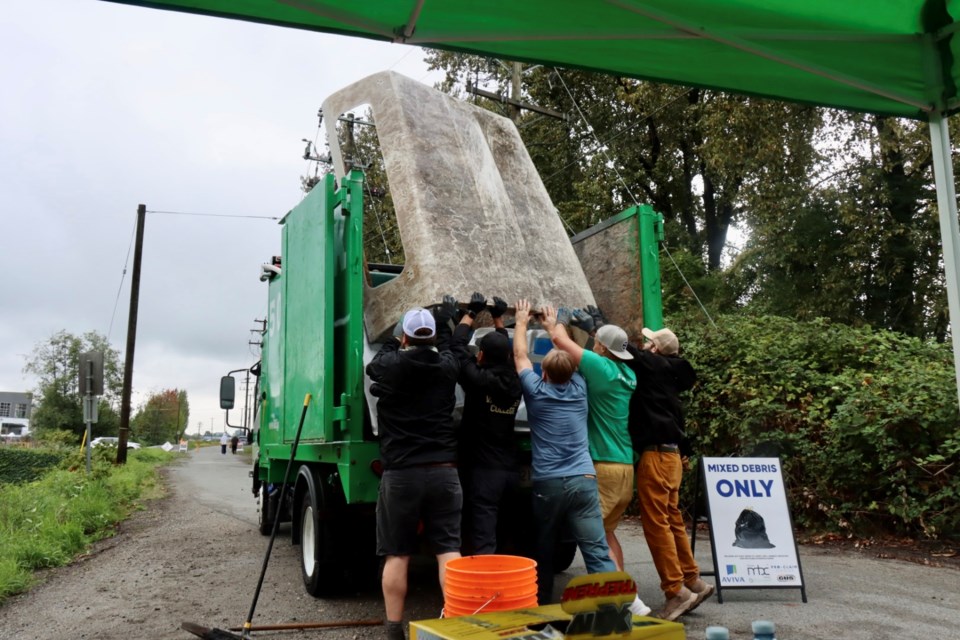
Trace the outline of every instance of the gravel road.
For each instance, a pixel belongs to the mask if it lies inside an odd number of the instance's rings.
[[[248,465],[244,455],[220,455],[218,446],[185,453],[181,462],[165,471],[170,495],[152,502],[121,526],[118,535],[97,545],[74,565],[44,573],[42,585],[0,606],[0,640],[45,640],[74,639],[133,640],[167,638],[187,640],[196,637],[179,628],[184,621],[225,629],[242,625],[248,612],[268,541],[257,532],[256,503],[249,491]],[[960,638],[960,570],[873,558],[843,550],[802,546],[800,551],[809,602],[803,604],[798,590],[725,590],[722,606],[713,599],[683,619],[689,639],[703,638],[706,625],[727,625],[734,639],[750,639],[750,621],[763,618],[776,622],[780,640],[848,639],[883,640]],[[382,618],[382,598],[377,587],[347,599],[319,600],[306,595],[301,584],[297,547],[291,547],[284,524],[273,550],[253,624],[258,625],[295,622],[326,622]],[[637,579],[641,597],[655,608],[660,601],[656,575],[637,523],[626,522],[621,533],[629,573]],[[413,564],[408,605],[408,619],[435,618],[442,604],[433,563],[424,557]],[[384,635],[379,627],[347,627],[311,631],[255,633],[256,637],[322,638],[326,640],[380,640]],[[702,566],[710,566],[709,544],[701,538],[696,550]],[[557,589],[583,569],[579,556],[570,571],[557,577]]]

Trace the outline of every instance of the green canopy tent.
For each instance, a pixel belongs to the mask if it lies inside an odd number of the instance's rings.
[[[956,37],[960,0],[516,0],[367,0],[349,3],[332,0],[110,0],[139,5],[469,53],[561,67],[585,69],[643,79],[689,85],[819,105],[923,120],[929,123],[936,181],[951,325],[960,325],[960,231],[946,117],[960,109],[960,68],[954,63],[960,48]],[[954,339],[954,356],[960,402],[960,340]]]

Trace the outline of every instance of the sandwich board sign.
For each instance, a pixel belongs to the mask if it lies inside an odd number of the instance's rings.
[[[713,458],[703,457],[701,461],[709,514],[710,533],[718,599],[722,603],[722,589],[800,588],[803,602],[807,601],[797,545],[794,538],[791,518],[779,458]]]

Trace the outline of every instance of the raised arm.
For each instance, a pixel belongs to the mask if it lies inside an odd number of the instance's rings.
[[[573,360],[575,365],[579,367],[583,353],[583,349],[568,335],[566,325],[562,322],[558,322],[558,316],[556,311],[553,307],[547,306],[543,309],[544,315],[543,326],[548,332],[555,347],[569,354]],[[566,314],[564,317],[566,323],[569,323],[569,313],[564,310]]]
[[[400,338],[395,335],[387,340],[380,349],[366,368],[366,372],[374,382],[382,382],[388,373],[397,361],[400,344]]]
[[[533,365],[529,358],[527,342],[527,329],[529,320],[530,306],[529,302],[524,299],[520,299],[516,304],[514,336],[513,337],[513,347],[514,359],[517,372],[519,373],[526,369],[532,369]]]
[[[504,322],[502,317],[507,310],[508,306],[505,300],[494,295],[493,300],[493,304],[490,309],[490,313],[494,323],[495,330],[506,335],[507,333]]]

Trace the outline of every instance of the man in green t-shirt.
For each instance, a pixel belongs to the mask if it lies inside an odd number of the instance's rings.
[[[562,309],[557,313],[557,322],[544,322],[544,327],[550,334],[555,347],[568,353],[577,365],[581,374],[587,383],[588,409],[588,438],[590,454],[595,467],[604,526],[611,557],[619,570],[623,570],[623,551],[614,531],[632,499],[634,485],[633,450],[628,428],[628,421],[630,400],[636,387],[636,375],[623,361],[633,357],[626,349],[628,341],[625,331],[617,326],[608,324],[600,327],[595,336],[593,351],[584,350],[568,335],[566,327],[570,320],[570,313]]]

